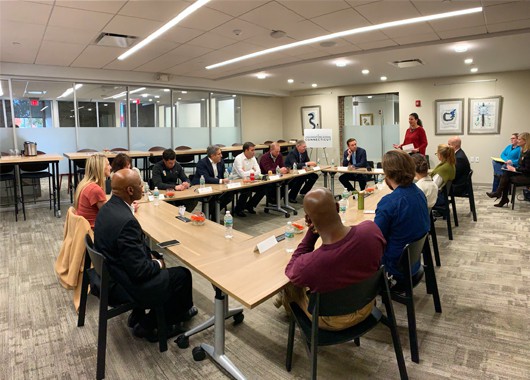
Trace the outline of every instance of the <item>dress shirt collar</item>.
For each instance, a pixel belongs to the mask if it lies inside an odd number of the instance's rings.
[[[130,205],[122,199],[120,198],[127,206],[130,210],[133,215],[134,215],[134,207],[131,205]]]

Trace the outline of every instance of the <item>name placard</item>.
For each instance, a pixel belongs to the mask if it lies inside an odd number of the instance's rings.
[[[278,243],[275,236],[274,235],[272,236],[257,244],[257,245],[254,250],[254,251],[258,251],[261,255],[263,253],[274,246]]]
[[[299,169],[298,172],[298,174],[305,174],[306,173],[306,169]]]
[[[165,199],[165,198],[164,194],[160,194],[159,196],[159,200],[161,200]]]
[[[270,177],[269,175],[269,180],[276,180],[280,179],[280,175],[271,175]]]
[[[199,188],[198,189],[198,193],[201,194],[205,194],[212,193],[213,190],[212,187],[208,186],[209,187]]]
[[[314,171],[318,171],[321,170],[320,166],[314,166],[313,169]]]
[[[227,184],[227,188],[230,189],[240,188],[241,186],[241,182],[233,182],[235,183],[231,183]]]
[[[347,171],[348,169],[348,167],[346,166],[337,166],[337,170]]]

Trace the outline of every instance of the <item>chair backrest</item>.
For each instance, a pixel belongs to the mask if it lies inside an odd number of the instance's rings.
[[[149,162],[152,164],[154,164],[162,160],[162,156],[151,156],[153,157],[149,157]],[[164,151],[166,148],[159,146],[154,146],[150,148],[147,150],[150,152],[160,151]]]
[[[278,143],[285,143],[286,141],[282,139],[277,140]]]
[[[33,163],[27,163],[21,164],[19,165],[19,169],[23,172],[34,172],[49,171],[49,163],[47,162],[37,162]],[[37,155],[42,155],[46,154],[45,152],[41,151],[37,151]]]
[[[192,154],[186,155],[182,155],[178,154],[176,158],[179,163],[189,163],[194,162],[195,156]],[[192,148],[188,146],[179,146],[175,148],[176,151],[180,151],[189,150]]]
[[[398,262],[398,266],[402,272],[407,276],[405,277],[410,277],[412,268],[420,259],[422,253],[426,238],[428,233],[419,239],[406,245],[403,249],[400,257]]]
[[[86,165],[86,160],[84,159],[80,160],[74,160],[74,165],[79,168],[84,169]],[[81,153],[87,153],[94,152],[94,153],[98,152],[97,150],[88,148],[84,148],[86,149],[81,149],[76,152]]]
[[[124,148],[118,147],[114,148],[113,148],[109,151],[116,152],[125,152],[129,150]]]
[[[0,168],[0,174],[9,174],[15,171],[15,165],[13,164],[5,164],[1,163]],[[0,156],[5,157],[9,156],[10,155],[6,152],[2,152],[1,151]]]
[[[266,141],[262,144],[270,144],[274,142],[270,140],[269,140]]]
[[[370,303],[380,293],[384,279],[384,267],[381,267],[378,271],[368,278],[362,281],[334,291],[323,293],[312,293],[309,298],[308,312],[312,313],[319,302],[318,315],[323,316],[335,316],[349,314],[358,310]]]
[[[94,245],[92,239],[89,234],[86,234],[85,239],[85,245],[91,261],[96,272],[100,277],[103,283],[103,276],[107,277],[108,273],[106,271],[106,266],[105,264],[106,260],[104,256],[100,253],[95,250]]]

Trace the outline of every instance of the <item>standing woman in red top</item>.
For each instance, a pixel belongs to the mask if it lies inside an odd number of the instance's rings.
[[[419,118],[418,113],[411,113],[409,116],[409,124],[411,128],[407,129],[403,143],[399,145],[397,144],[393,144],[394,148],[398,149],[402,149],[402,146],[410,144],[414,144],[414,149],[407,153],[419,153],[425,156],[426,148],[428,143],[425,131],[424,130],[422,122]]]
[[[111,166],[106,156],[99,154],[94,154],[87,159],[84,176],[77,187],[74,202],[74,206],[77,215],[83,216],[90,224],[93,229],[98,211],[107,201],[105,190],[104,190],[106,178],[110,176]]]

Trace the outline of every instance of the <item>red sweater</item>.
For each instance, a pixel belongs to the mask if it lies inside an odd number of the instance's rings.
[[[361,281],[370,277],[379,269],[383,252],[386,242],[380,230],[373,221],[364,221],[358,225],[352,226],[350,232],[341,240],[330,245],[323,244],[315,251],[314,246],[320,236],[308,231],[296,250],[286,268],[285,273],[292,283],[300,287],[309,287],[312,292],[326,292],[336,290]]]
[[[426,149],[428,143],[425,131],[423,127],[418,126],[415,130],[411,130],[411,128],[408,128],[405,135],[404,141],[402,145],[414,144],[415,149],[418,149],[420,154],[425,155]]]
[[[270,171],[272,171],[274,175],[276,172],[276,167],[278,166],[281,168],[285,166],[284,164],[284,160],[282,155],[280,152],[279,154],[275,161],[273,159],[269,151],[261,156],[259,164],[261,172],[261,173],[266,174]]]

